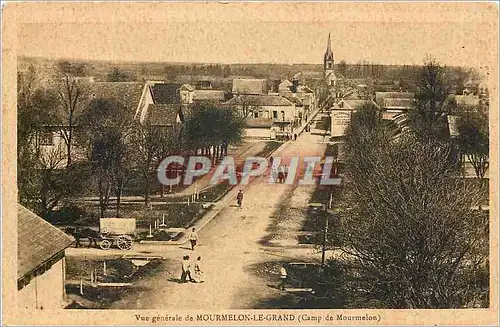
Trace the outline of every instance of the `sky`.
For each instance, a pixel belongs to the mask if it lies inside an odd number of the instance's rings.
[[[421,19],[412,18],[411,10],[404,11],[404,15],[380,16],[377,11],[359,11],[354,15],[343,7],[344,11],[332,11],[332,16],[308,10],[305,19],[301,19],[300,12],[292,9],[287,16],[277,15],[274,21],[268,10],[256,10],[240,19],[233,9],[231,19],[226,19],[222,11],[218,17],[208,14],[197,19],[192,16],[182,16],[182,10],[176,19],[166,19],[173,13],[166,10],[162,20],[158,13],[146,19],[127,21],[95,19],[91,22],[59,22],[52,21],[21,24],[18,33],[18,55],[54,58],[129,61],[224,63],[322,63],[329,31],[332,39],[332,48],[336,62],[343,60],[350,63],[355,63],[361,60],[384,64],[421,64],[427,55],[434,56],[441,64],[450,65],[482,66],[488,64],[490,59],[488,49],[492,41],[492,25],[476,12],[456,13],[446,11],[436,19],[422,11],[416,13]],[[259,13],[266,17],[259,20]]]

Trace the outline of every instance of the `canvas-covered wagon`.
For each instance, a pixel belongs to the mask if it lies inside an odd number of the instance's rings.
[[[136,224],[136,220],[133,218],[100,218],[100,231],[101,237],[99,245],[101,249],[106,250],[110,249],[115,244],[119,249],[124,250],[130,250],[132,247],[133,240],[135,236]]]

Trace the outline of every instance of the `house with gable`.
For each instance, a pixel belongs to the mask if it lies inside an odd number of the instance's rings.
[[[194,101],[194,88],[188,84],[176,84],[152,81],[154,82],[146,82],[143,88],[142,94],[135,111],[135,119],[138,119],[141,124],[150,124],[167,128],[174,128],[183,121],[183,113]]]
[[[37,309],[41,310],[62,309],[66,304],[65,282],[66,276],[65,250],[74,242],[74,238],[66,234],[23,206],[18,203],[17,210],[18,248],[17,253],[17,305],[19,309]]]
[[[84,99],[78,105],[77,112],[82,112],[89,104],[92,100],[100,98],[114,100],[122,104],[127,111],[134,112],[141,97],[143,87],[143,83],[129,82],[87,82],[81,86],[85,89]],[[70,126],[61,126],[60,123],[55,122],[44,127],[36,139],[36,146],[40,148],[42,155],[45,156],[46,160],[51,162],[58,168],[66,167],[67,155],[67,149],[65,140],[63,136],[63,131],[68,129]],[[77,123],[73,128],[74,129],[72,143],[73,162],[83,159],[86,155],[81,143],[82,128]],[[63,112],[62,106],[58,111]]]

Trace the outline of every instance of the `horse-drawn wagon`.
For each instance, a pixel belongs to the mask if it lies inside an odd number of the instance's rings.
[[[132,246],[133,238],[135,235],[136,224],[136,220],[132,218],[100,218],[100,230],[102,238],[99,244],[100,248],[104,250],[108,250],[111,246],[116,245],[119,249],[124,250],[130,250]]]
[[[135,238],[136,220],[132,218],[100,218],[100,227],[99,231],[89,228],[78,228],[72,227],[66,228],[66,231],[75,237],[76,241],[76,247],[80,246],[80,240],[86,238],[90,241],[88,247],[91,247],[93,242],[97,248],[99,242],[99,247],[104,250],[109,250],[113,245],[122,250],[130,250],[132,247],[133,239]]]

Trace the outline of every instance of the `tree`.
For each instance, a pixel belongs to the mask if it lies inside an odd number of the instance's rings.
[[[227,145],[237,143],[241,141],[245,122],[243,118],[238,114],[236,109],[227,107],[221,107],[216,103],[197,103],[192,114],[188,116],[184,126],[183,137],[186,147],[196,153],[201,149],[202,154],[210,155],[214,158],[218,158],[227,152]]]
[[[343,60],[339,62],[338,66],[338,70],[340,74],[346,78],[347,78],[347,63]]]
[[[124,82],[131,81],[135,80],[135,77],[131,74],[127,72],[121,70],[116,67],[114,67],[107,75],[107,81],[112,82]]]
[[[458,132],[457,143],[460,151],[467,156],[474,168],[477,177],[483,179],[489,167],[489,121],[488,114],[479,108],[469,107],[464,107],[459,109],[458,124]]]
[[[448,95],[448,91],[445,84],[445,70],[434,58],[427,58],[422,68],[418,77],[417,84],[416,102],[414,110],[410,111],[410,120],[414,131],[418,136],[426,139],[433,138],[446,139],[448,135],[446,116],[446,100]]]
[[[59,75],[56,82],[56,89],[59,97],[60,109],[57,114],[58,122],[60,128],[59,132],[66,145],[67,167],[71,166],[72,162],[72,153],[74,141],[75,131],[79,118],[83,110],[83,104],[87,96],[87,90],[85,84],[75,77],[73,68],[64,64],[61,64]]]
[[[110,195],[113,189],[116,197],[116,216],[119,217],[120,211],[121,195],[126,178],[132,168],[132,147],[127,146],[127,142],[130,138],[132,130],[132,119],[131,115],[121,103],[115,100],[101,99],[95,99],[90,102],[88,107],[82,117],[90,147],[90,160],[92,164],[92,170],[97,181],[99,197],[100,210],[101,217],[104,217],[105,212],[108,207]]]
[[[487,278],[488,270],[488,226],[488,217],[475,208],[484,200],[476,185],[471,184],[466,180],[455,178],[455,171],[448,158],[452,150],[450,144],[433,139],[424,141],[410,134],[395,142],[387,141],[383,123],[371,111],[364,111],[355,114],[346,132],[346,183],[353,210],[343,218],[340,234],[342,238],[342,249],[346,254],[345,261],[353,274],[348,282],[351,296],[365,299],[371,305],[386,308],[456,308],[476,305],[487,306],[488,296],[488,282],[474,282],[478,277]]]
[[[179,129],[175,127],[171,127],[157,126],[150,123],[141,124],[137,122],[134,126],[133,142],[132,142],[137,149],[135,159],[136,165],[141,172],[144,179],[144,186],[145,206],[149,205],[150,197],[150,191],[151,187],[150,182],[151,173],[155,170],[158,165],[166,156],[174,154],[180,150],[180,140]]]

